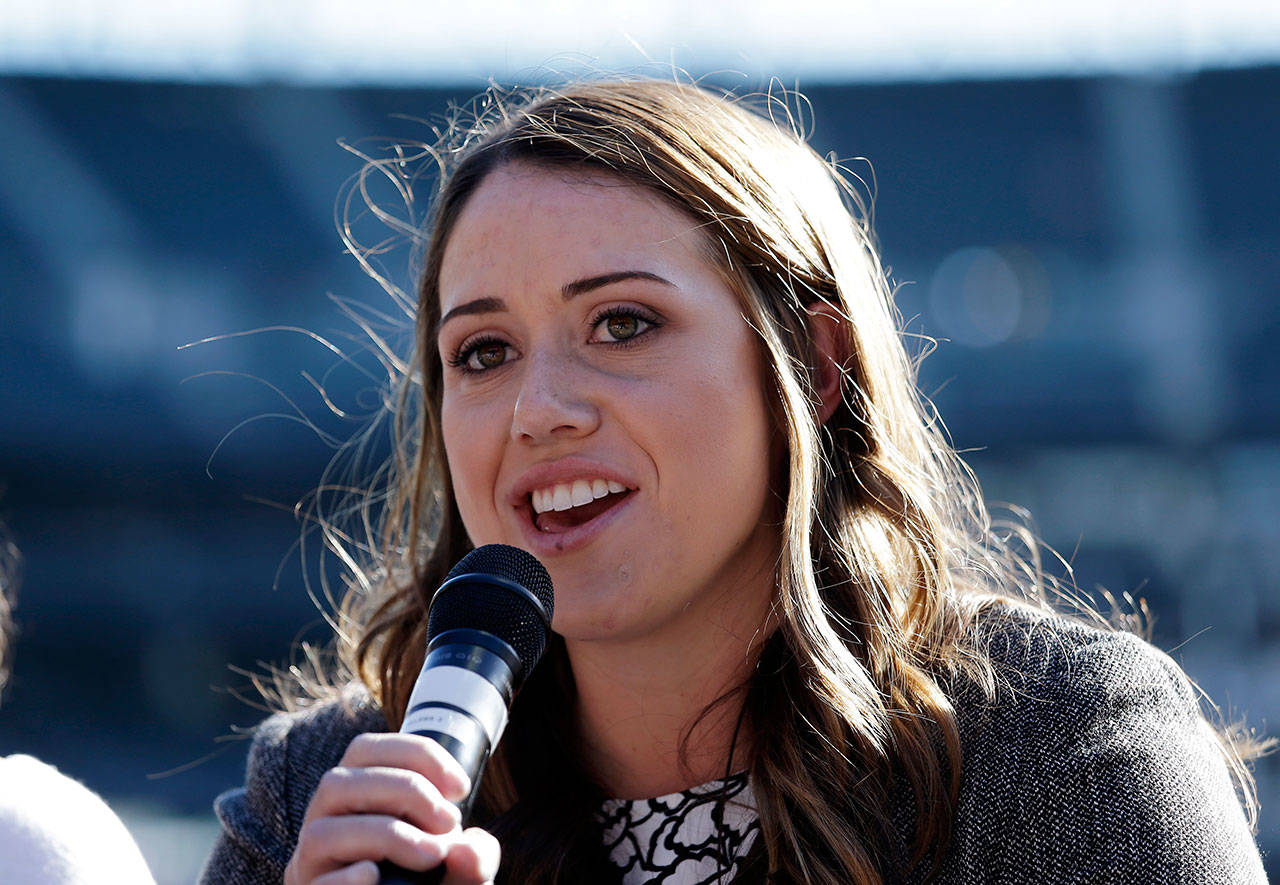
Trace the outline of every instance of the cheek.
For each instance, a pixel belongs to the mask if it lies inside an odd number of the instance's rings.
[[[699,491],[686,502],[702,511],[696,518],[703,521],[711,511],[725,516],[725,511],[738,511],[733,515],[752,521],[759,508],[755,504],[769,486],[774,434],[769,410],[759,383],[760,373],[751,348],[744,354],[730,351],[716,368],[702,373],[692,373],[684,394],[665,404],[661,418],[668,430],[668,467],[676,467],[682,487]]]
[[[476,543],[483,543],[476,539],[486,534],[486,527],[491,518],[497,466],[496,447],[492,439],[493,433],[489,423],[475,410],[459,405],[446,396],[441,411],[441,429],[455,501],[469,535]]]

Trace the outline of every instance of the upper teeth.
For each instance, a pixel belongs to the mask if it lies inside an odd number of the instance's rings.
[[[615,481],[597,478],[592,480],[581,479],[536,490],[531,493],[532,505],[536,514],[552,510],[561,511],[585,504],[612,493],[624,492],[627,487]]]

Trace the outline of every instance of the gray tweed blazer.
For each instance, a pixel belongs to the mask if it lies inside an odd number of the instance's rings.
[[[964,769],[952,841],[935,880],[939,885],[1050,883],[1266,883],[1262,864],[1225,766],[1187,678],[1168,657],[1130,634],[1100,631],[1058,618],[1014,612],[990,627],[990,651],[1004,683],[994,703],[962,689],[953,697],[961,727]],[[202,883],[261,885],[281,882],[311,796],[322,774],[338,762],[349,742],[360,732],[386,731],[386,721],[361,690],[351,689],[341,698],[300,713],[273,715],[258,728],[248,759],[246,785],[220,795],[215,804],[223,829],[203,872]],[[916,883],[923,874],[888,870],[890,880]],[[910,795],[899,797],[900,807],[912,810]]]

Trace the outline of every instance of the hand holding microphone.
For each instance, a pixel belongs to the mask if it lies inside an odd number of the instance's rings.
[[[362,735],[352,742],[340,764],[324,776],[309,806],[297,847],[286,871],[286,883],[422,883],[442,881],[447,866],[449,882],[487,883],[496,873],[499,853],[496,840],[480,829],[457,830],[470,808],[483,768],[505,726],[511,697],[539,659],[548,641],[553,604],[551,582],[542,564],[524,551],[501,545],[486,545],[463,557],[434,595],[429,612],[427,657],[410,699],[400,734]]]

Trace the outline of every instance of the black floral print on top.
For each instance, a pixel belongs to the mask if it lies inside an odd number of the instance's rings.
[[[730,777],[657,798],[632,800],[610,800],[604,803],[598,815],[609,860],[621,869],[624,885],[723,885],[730,881],[760,830],[746,771]]]

